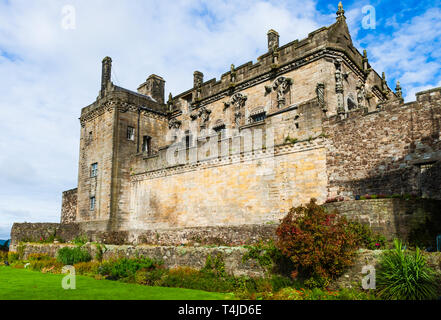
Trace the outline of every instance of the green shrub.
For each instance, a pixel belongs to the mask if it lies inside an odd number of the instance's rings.
[[[0,262],[3,262],[8,260],[8,252],[6,251],[0,251]]]
[[[20,259],[20,254],[16,252],[10,252],[12,251],[8,252],[8,261],[10,264],[13,263],[18,262]]]
[[[384,249],[386,245],[386,239],[382,234],[374,233],[370,227],[366,225],[362,224],[358,222],[349,222],[348,227],[357,237],[356,241],[359,247],[361,247],[372,250],[379,249]]]
[[[95,257],[96,260],[100,262],[102,262],[104,253],[107,249],[105,245],[103,244],[96,243],[95,245],[97,250]]]
[[[413,253],[403,248],[401,241],[395,240],[394,244],[395,248],[384,253],[381,257],[379,263],[380,267],[377,276],[377,287],[379,290],[379,297],[383,299],[394,300],[424,300],[436,298],[436,291],[437,289],[435,272],[428,266],[424,257],[418,247]]]
[[[143,269],[147,270],[151,270],[156,268],[163,264],[161,261],[156,260],[146,257],[142,257],[133,259],[123,258],[107,261],[101,264],[101,265],[98,269],[98,273],[104,276],[108,279],[112,280],[116,280],[128,278],[131,280],[135,281],[135,276],[137,271]]]
[[[213,273],[213,274],[221,277],[226,276],[225,265],[223,257],[221,253],[219,252],[214,258],[210,253],[206,258],[206,260],[204,268],[200,271],[204,272]]]
[[[29,254],[28,259],[30,261],[38,261],[45,260],[49,260],[52,258],[49,255],[40,253],[31,253],[33,254]]]
[[[332,278],[335,278],[342,274],[345,269],[353,264],[353,258],[358,247],[356,234],[349,227],[349,223],[344,216],[340,216],[337,212],[329,213],[322,207],[316,204],[316,200],[312,199],[309,204],[291,209],[286,217],[282,219],[281,223],[277,229],[276,233],[278,238],[276,245],[280,250],[284,256],[290,258],[295,268],[292,274],[293,278],[301,277],[310,278],[307,283],[314,286],[327,286]]]
[[[242,262],[244,263],[250,259],[257,261],[260,266],[269,274],[274,273],[289,275],[293,269],[293,265],[290,259],[285,257],[282,253],[280,249],[277,248],[272,240],[267,241],[261,241],[255,245],[249,246],[245,246],[247,251],[242,258]]]
[[[49,258],[45,259],[41,259],[39,260],[35,259],[30,261],[29,264],[30,269],[34,271],[40,271],[46,273],[61,273],[61,268],[62,270],[63,264],[54,258],[47,257]]]
[[[78,247],[73,248],[65,247],[61,249],[60,249],[57,254],[57,260],[65,265],[72,265],[76,264],[80,262],[88,262],[92,259],[90,253],[85,249]]]
[[[72,240],[72,243],[78,246],[82,246],[90,241],[87,235],[81,235],[76,237]]]
[[[91,261],[87,262],[81,262],[74,264],[74,266],[75,270],[78,275],[94,275],[98,273],[98,268],[99,270],[100,263],[95,261]]]

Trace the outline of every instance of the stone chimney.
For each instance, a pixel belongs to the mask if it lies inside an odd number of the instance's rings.
[[[145,82],[139,86],[137,90],[139,94],[147,95],[151,97],[159,103],[164,104],[165,102],[165,81],[162,77],[152,74],[147,78],[146,82]]]
[[[268,42],[268,51],[270,52],[278,48],[279,46],[279,33],[272,29],[270,30],[269,30],[267,34]]]
[[[101,96],[103,96],[108,85],[111,81],[111,75],[112,63],[112,59],[109,57],[105,57],[102,62],[102,70],[101,89]]]
[[[195,71],[194,74],[194,88],[197,88],[201,86],[202,85],[204,76],[202,72],[198,71]]]

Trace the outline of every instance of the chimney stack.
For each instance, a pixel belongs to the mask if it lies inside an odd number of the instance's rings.
[[[202,85],[204,76],[202,72],[198,71],[195,71],[194,74],[194,88],[197,88],[201,86]]]
[[[165,81],[162,77],[152,74],[147,78],[146,82],[145,82],[138,87],[138,93],[152,97],[153,99],[159,103],[164,104],[165,102]]]
[[[101,96],[105,94],[104,93],[106,89],[109,82],[111,82],[111,75],[112,63],[112,59],[109,57],[105,57],[102,62],[102,71],[101,90]]]
[[[272,29],[270,30],[269,30],[267,34],[268,40],[268,51],[271,52],[279,47],[279,33]]]

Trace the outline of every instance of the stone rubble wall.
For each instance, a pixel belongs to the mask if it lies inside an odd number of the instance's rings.
[[[61,223],[64,224],[74,223],[76,221],[77,207],[77,188],[63,192],[62,197]]]
[[[336,202],[324,204],[324,207],[329,211],[335,210],[351,219],[370,226],[372,230],[383,235],[389,240],[397,238],[407,241],[415,230],[422,227],[429,221],[434,229],[439,231],[438,234],[441,234],[441,200],[436,200],[418,199],[410,200],[398,199],[378,199],[351,201]],[[436,235],[432,235],[434,240]]]
[[[245,276],[261,277],[265,276],[264,270],[260,267],[256,261],[252,260],[243,263],[242,257],[248,250],[242,247],[225,247],[161,246],[123,246],[107,245],[103,257],[104,260],[120,257],[133,258],[139,256],[143,256],[163,260],[165,266],[169,268],[181,266],[186,266],[198,269],[203,268],[208,255],[215,257],[220,253],[224,259],[226,271],[230,274],[237,276]],[[362,273],[363,266],[374,266],[378,271],[378,262],[383,251],[381,250],[365,250],[363,249],[358,252],[353,265],[338,279],[331,285],[331,289],[346,288],[361,288],[362,280],[366,275]],[[56,257],[58,250],[64,247],[74,247],[74,245],[64,244],[23,244],[21,249],[26,260],[31,253],[40,253],[47,254],[52,257]],[[440,274],[441,272],[441,252],[425,253],[424,254],[429,265]],[[84,246],[94,258],[97,251],[95,244],[88,243]],[[18,251],[18,245],[11,246],[11,251]]]

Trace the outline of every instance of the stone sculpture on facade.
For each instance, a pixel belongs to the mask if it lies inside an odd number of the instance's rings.
[[[272,87],[273,89],[277,94],[277,108],[280,109],[285,107],[287,102],[286,96],[292,84],[292,79],[283,77],[278,77],[274,82]]]
[[[318,102],[323,112],[327,112],[327,111],[324,94],[325,87],[324,83],[318,83],[316,87],[316,91]]]

